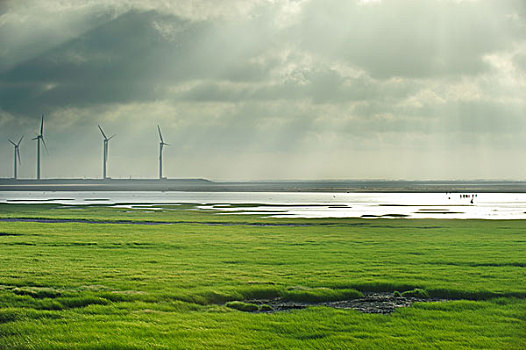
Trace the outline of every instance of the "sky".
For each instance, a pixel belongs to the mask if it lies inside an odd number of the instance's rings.
[[[36,140],[41,114],[45,114],[45,136],[48,152],[42,152],[42,178],[100,178],[102,174],[102,137],[96,124],[115,136],[109,143],[108,175],[113,178],[154,178],[158,175],[159,124],[165,140],[164,175],[170,178],[204,178],[221,181],[317,179],[453,180],[457,179],[526,180],[526,2],[522,0],[197,0],[94,0],[76,1],[54,0],[5,0],[0,3],[0,177],[13,177],[13,148],[8,139],[17,141],[21,136],[19,177],[35,178]]]

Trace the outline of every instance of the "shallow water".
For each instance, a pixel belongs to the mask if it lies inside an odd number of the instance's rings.
[[[495,193],[463,194],[470,197],[463,198],[459,193],[446,194],[442,193],[298,193],[276,192],[119,192],[112,191],[106,192],[44,192],[30,191],[16,192],[6,191],[0,193],[0,203],[56,203],[68,205],[106,205],[124,207],[140,210],[148,210],[144,205],[187,203],[196,204],[203,210],[217,210],[227,213],[250,214],[261,214],[276,217],[326,218],[331,217],[386,217],[482,219],[526,219],[526,193]],[[239,208],[238,204],[250,204]]]

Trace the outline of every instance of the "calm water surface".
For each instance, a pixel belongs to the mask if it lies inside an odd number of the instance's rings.
[[[19,192],[0,192],[0,203],[55,203],[67,205],[75,205],[106,204],[110,206],[126,207],[134,209],[147,210],[150,205],[161,204],[193,203],[203,210],[219,210],[226,213],[251,214],[258,213],[276,217],[328,218],[333,217],[383,217],[438,218],[482,219],[526,219],[526,193],[466,193],[462,194],[456,193],[449,194],[443,193],[297,193],[275,192],[107,192],[33,192],[29,191]],[[236,207],[236,204],[254,204],[252,206]]]

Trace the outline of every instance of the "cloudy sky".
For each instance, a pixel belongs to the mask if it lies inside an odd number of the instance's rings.
[[[116,137],[110,141],[108,174],[114,178],[157,176],[158,139],[156,125],[161,125],[165,139],[165,175],[172,178],[201,177],[218,180],[298,179],[526,179],[526,2],[522,0],[183,0],[95,0],[77,1],[55,0],[5,0],[0,3],[0,177],[12,177],[12,147],[7,140],[25,137],[21,145],[21,177],[35,177],[36,134],[42,112],[46,117],[45,138],[50,152],[42,154],[43,177],[101,177],[102,140],[97,124]]]

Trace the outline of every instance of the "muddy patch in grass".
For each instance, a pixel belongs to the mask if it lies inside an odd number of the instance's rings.
[[[260,312],[269,313],[294,310],[315,306],[320,306],[331,307],[337,309],[353,309],[364,313],[379,314],[390,314],[398,308],[405,307],[411,307],[414,302],[443,302],[449,299],[429,298],[422,298],[398,295],[393,293],[387,293],[375,292],[373,293],[364,293],[364,297],[350,300],[334,301],[310,303],[291,301],[286,301],[280,298],[269,300],[250,300],[246,302],[247,304],[259,306],[259,310],[250,312]]]

